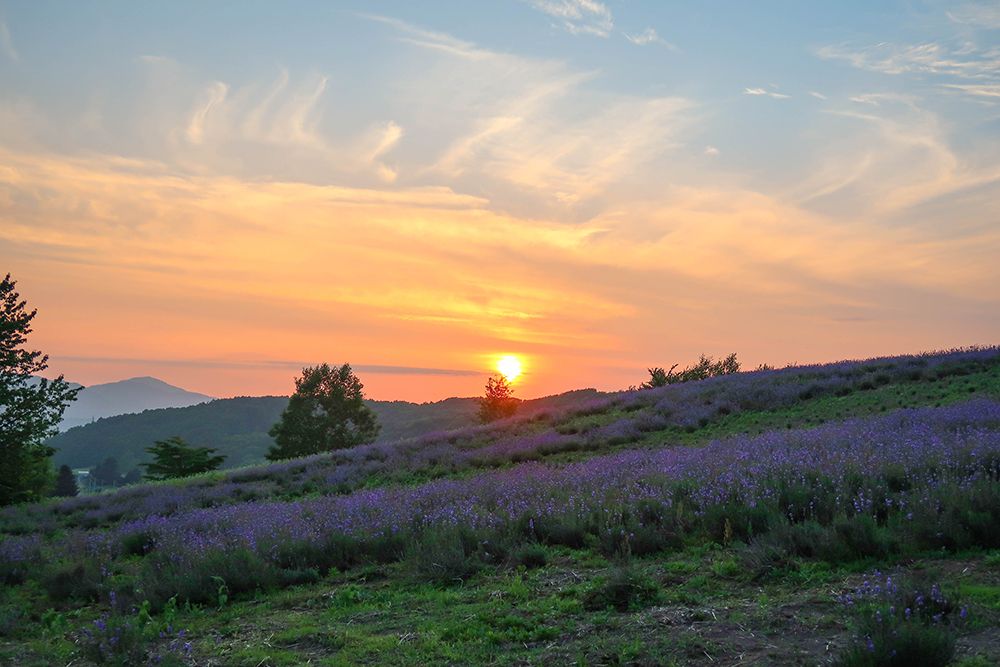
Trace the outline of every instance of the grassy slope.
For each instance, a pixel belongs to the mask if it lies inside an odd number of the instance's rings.
[[[228,458],[223,466],[228,468],[264,462],[267,450],[274,444],[268,432],[287,404],[287,396],[223,398],[190,407],[153,409],[138,413],[113,416],[71,429],[52,438],[46,443],[56,449],[55,462],[76,468],[93,466],[107,457],[116,457],[123,473],[149,458],[144,450],[158,440],[178,435],[195,445],[213,447]],[[420,404],[401,401],[367,401],[377,416],[381,427],[378,442],[387,442],[420,436],[431,432],[460,428],[477,423],[478,400],[473,398],[451,398],[440,401]],[[525,409],[557,407],[597,396],[596,390],[590,389],[525,401]]]
[[[738,547],[689,545],[684,551],[634,560],[633,567],[659,586],[658,598],[645,608],[622,613],[584,610],[585,594],[607,576],[612,564],[590,551],[546,547],[547,565],[536,569],[489,569],[460,585],[442,586],[416,582],[402,564],[375,566],[345,573],[333,572],[317,583],[210,608],[182,609],[176,625],[189,629],[200,664],[234,665],[479,663],[514,664],[726,664],[757,659],[770,664],[818,664],[846,643],[847,627],[830,593],[849,585],[876,562],[858,562],[837,568],[797,561],[763,579],[751,579],[739,562]],[[984,372],[939,380],[886,386],[844,396],[805,400],[788,409],[731,415],[691,432],[675,429],[646,434],[639,445],[693,444],[730,434],[805,426],[902,407],[951,403],[981,393],[1000,397],[1000,371],[995,367]],[[976,620],[959,651],[1000,660],[1000,640],[995,629],[1000,619],[1000,553],[938,557],[934,555],[906,565],[906,570],[939,570],[945,582],[960,589]],[[33,611],[31,622],[15,640],[0,640],[0,664],[64,664],[74,657],[73,633],[66,631],[97,615],[97,608],[45,610],[40,592],[27,586],[3,594],[18,597]],[[613,411],[577,418],[562,428],[608,423],[620,416]],[[552,462],[583,458],[591,453],[573,452],[549,456]],[[426,477],[403,475],[387,481],[413,483]]]

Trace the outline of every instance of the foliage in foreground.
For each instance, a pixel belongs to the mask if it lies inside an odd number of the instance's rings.
[[[877,571],[870,577],[865,579],[859,588],[840,597],[840,601],[853,612],[856,619],[857,641],[840,657],[837,664],[843,667],[944,667],[954,658],[957,636],[967,617],[967,610],[945,596],[939,584],[907,580],[899,581],[891,575],[883,575]]]
[[[52,489],[53,476],[50,459],[55,451],[44,444],[45,439],[55,434],[66,406],[74,400],[80,388],[72,388],[61,375],[54,380],[38,378],[38,374],[47,369],[48,356],[25,348],[37,310],[28,311],[16,288],[16,283],[8,273],[0,282],[0,506],[43,498]]]

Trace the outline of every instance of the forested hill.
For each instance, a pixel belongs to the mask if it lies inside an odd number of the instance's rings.
[[[287,403],[288,397],[279,396],[221,399],[188,407],[158,409],[106,418],[68,430],[49,440],[48,444],[56,448],[55,462],[77,468],[93,467],[107,457],[117,458],[121,470],[127,470],[148,459],[145,449],[158,440],[177,435],[196,445],[213,447],[226,457],[225,468],[263,461],[265,453],[273,441],[267,434]],[[378,441],[387,442],[426,434],[430,432],[460,428],[476,423],[478,403],[476,398],[450,398],[438,402],[418,404],[401,401],[367,401],[378,417],[381,427]],[[558,408],[596,396],[596,390],[587,389],[524,402],[525,409],[543,407]]]

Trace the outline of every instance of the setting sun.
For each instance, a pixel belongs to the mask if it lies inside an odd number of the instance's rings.
[[[522,364],[518,357],[511,355],[505,355],[498,360],[496,367],[499,372],[503,375],[508,382],[513,382],[522,372]]]

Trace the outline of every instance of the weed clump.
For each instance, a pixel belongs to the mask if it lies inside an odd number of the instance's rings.
[[[522,566],[528,569],[542,567],[547,564],[547,553],[545,547],[537,543],[528,543],[522,545],[514,550],[511,556],[512,563],[517,566]]]
[[[662,591],[654,581],[631,566],[623,565],[613,570],[611,574],[587,592],[584,597],[583,604],[585,609],[592,611],[612,608],[620,612],[647,608],[659,602]]]

